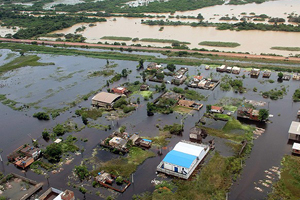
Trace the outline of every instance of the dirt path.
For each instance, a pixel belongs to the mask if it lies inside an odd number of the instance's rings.
[[[277,60],[280,61],[289,61],[300,62],[300,58],[292,57],[275,56],[259,55],[248,54],[232,53],[219,52],[203,51],[188,50],[178,49],[157,48],[151,47],[140,47],[132,46],[110,45],[102,44],[82,43],[70,42],[48,41],[35,40],[23,39],[16,39],[0,38],[0,41],[5,42],[26,43],[38,42],[36,43],[38,44],[53,45],[58,45],[79,46],[97,47],[116,48],[130,48],[133,50],[143,50],[164,51],[170,51],[174,52],[185,51],[191,53],[196,53],[215,55],[229,57],[230,57],[257,59]]]

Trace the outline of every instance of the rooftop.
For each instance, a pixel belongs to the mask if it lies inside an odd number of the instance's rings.
[[[204,147],[199,145],[195,145],[190,143],[182,142],[180,142],[176,144],[173,150],[181,152],[187,154],[195,156],[199,156],[200,154],[204,149]]]
[[[163,160],[165,162],[176,165],[181,166],[186,168],[190,168],[191,165],[196,158],[196,156],[181,152],[180,151],[172,150],[167,154]]]
[[[292,122],[289,129],[288,133],[299,135],[300,135],[300,122],[292,121]]]
[[[294,143],[292,147],[293,150],[300,150],[300,143]]]
[[[99,93],[92,98],[92,100],[98,101],[106,103],[111,103],[116,99],[120,97],[120,95],[109,93],[105,92],[101,92]]]

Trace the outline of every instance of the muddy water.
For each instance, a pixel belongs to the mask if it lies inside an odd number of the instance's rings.
[[[70,33],[74,33],[77,28],[83,25],[87,27],[81,34],[88,39],[85,41],[91,43],[103,42],[107,41],[105,40],[99,39],[104,36],[117,36],[137,38],[147,38],[168,39],[172,39],[181,41],[190,42],[189,48],[196,48],[217,49],[223,51],[248,52],[252,54],[269,53],[273,53],[287,56],[290,54],[296,54],[300,52],[294,52],[273,50],[269,49],[274,46],[282,46],[293,47],[300,43],[300,33],[290,32],[262,31],[238,31],[222,30],[224,31],[217,30],[213,27],[201,27],[179,26],[165,26],[163,31],[159,31],[160,26],[150,26],[141,24],[141,19],[135,18],[124,18],[122,17],[115,20],[114,22],[113,18],[109,18],[107,22],[101,23],[95,23],[98,25],[90,28],[87,24],[78,24],[66,29],[54,32],[57,33],[62,33],[66,34]],[[202,41],[213,41],[236,42],[240,44],[240,46],[233,48],[201,46],[197,44]],[[139,43],[143,45],[151,45],[160,47],[172,45],[168,43],[160,43],[138,42],[134,43],[130,41],[124,41],[127,45]],[[114,41],[106,40],[110,43],[113,43]]]
[[[287,145],[287,132],[291,121],[296,120],[295,116],[300,104],[291,102],[291,97],[295,89],[298,88],[299,82],[293,81],[278,83],[274,72],[270,78],[276,81],[272,84],[268,82],[259,83],[263,78],[254,79],[247,77],[244,81],[245,87],[250,89],[246,94],[238,94],[231,92],[223,92],[218,87],[213,91],[197,90],[209,98],[204,104],[204,108],[198,112],[194,111],[189,115],[185,116],[175,113],[170,115],[156,114],[151,117],[146,117],[146,102],[141,97],[141,103],[137,111],[125,118],[114,121],[113,130],[125,124],[129,133],[138,132],[143,136],[153,137],[158,134],[157,123],[161,128],[166,124],[179,123],[184,122],[185,128],[182,136],[173,136],[166,150],[163,151],[163,156],[157,156],[148,160],[141,165],[134,174],[134,184],[123,194],[118,196],[118,199],[131,199],[132,195],[147,191],[153,191],[154,187],[150,181],[156,178],[155,168],[167,152],[172,149],[178,141],[189,138],[189,131],[204,113],[206,104],[213,104],[223,97],[233,97],[269,101],[270,114],[274,114],[273,123],[266,125],[267,131],[255,141],[252,153],[247,161],[241,178],[233,187],[229,195],[230,199],[261,199],[266,196],[267,189],[262,193],[254,190],[254,184],[265,177],[264,171],[274,165],[278,167],[283,154],[290,153],[291,145]],[[8,98],[25,103],[41,100],[38,105],[42,107],[58,108],[62,107],[61,103],[72,101],[79,95],[83,95],[92,90],[98,90],[109,78],[97,77],[90,79],[86,78],[89,72],[103,69],[106,60],[87,58],[80,56],[70,56],[40,55],[43,62],[54,62],[55,66],[31,67],[22,68],[6,74],[7,79],[0,80],[1,84],[5,83],[5,87],[0,89],[0,94],[7,94]],[[58,123],[62,123],[68,119],[72,119],[79,127],[83,125],[80,118],[72,118],[77,106],[62,114],[54,120],[44,122],[31,117],[33,113],[41,109],[32,108],[27,111],[17,112],[0,103],[0,122],[1,132],[0,148],[4,150],[2,154],[4,162],[0,169],[6,173],[13,172],[24,175],[20,170],[11,165],[6,165],[6,155],[25,143],[31,143],[28,134],[35,138],[39,138],[44,128],[50,129]],[[111,132],[90,128],[86,128],[80,132],[71,134],[79,138],[88,138],[88,143],[79,143],[79,147],[85,147],[84,158],[91,157],[92,149]],[[74,166],[79,165],[82,160],[81,156],[76,156],[71,165],[63,166],[64,170],[58,174],[50,175],[50,186],[62,189],[68,188],[74,191],[77,198],[83,199],[83,195],[76,189],[67,186],[68,178]],[[251,90],[256,86],[260,92],[280,87],[282,85],[288,86],[288,93],[283,99],[276,101],[266,100]],[[110,87],[116,86],[126,81],[135,81],[140,72],[134,70],[138,62],[124,61],[113,61],[119,65],[114,69],[119,72],[126,67],[133,70],[127,79],[122,79]],[[186,66],[189,70],[189,74],[193,75],[201,72],[204,77],[212,73],[215,78],[221,78],[221,74],[216,73],[214,69],[206,71],[202,68]],[[45,177],[28,171],[25,176],[34,180],[45,182],[44,191],[48,187]],[[229,149],[220,143],[217,148],[225,157],[232,154]],[[52,96],[44,99],[50,84],[54,92]],[[109,160],[109,154],[100,152],[98,157],[103,160]],[[96,121],[102,124],[111,124],[111,122],[102,117]],[[79,104],[83,107],[90,107],[91,96],[88,101],[84,101]],[[87,199],[98,199],[94,193],[85,195]],[[111,193],[102,188],[98,190],[107,196]],[[64,77],[76,71],[74,75],[58,81],[59,77]],[[40,138],[40,144],[47,145]],[[174,87],[167,83],[167,88]],[[156,83],[148,82],[154,87]],[[239,75],[248,74],[243,72]],[[209,136],[206,140],[212,139]],[[135,100],[136,96],[131,99]],[[154,147],[153,151],[157,151]]]

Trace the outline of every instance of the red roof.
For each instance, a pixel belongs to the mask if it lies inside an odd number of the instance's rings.
[[[211,106],[211,109],[214,110],[222,110],[224,108],[216,106]]]
[[[194,76],[195,79],[202,80],[203,78],[203,76]]]
[[[114,93],[123,94],[128,90],[124,87],[116,87],[118,88],[113,88],[112,90]]]

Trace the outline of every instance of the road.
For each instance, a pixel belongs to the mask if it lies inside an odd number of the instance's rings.
[[[0,38],[0,41],[4,42],[25,43],[31,44],[32,42],[36,42],[37,44],[54,45],[59,45],[76,46],[80,46],[97,47],[102,48],[100,47],[109,48],[121,48],[121,47],[125,49],[131,48],[133,50],[142,50],[163,51],[169,51],[173,52],[186,51],[190,53],[197,53],[215,55],[219,56],[232,57],[239,58],[260,59],[270,60],[287,61],[300,62],[300,58],[292,57],[275,56],[259,55],[248,54],[236,53],[216,52],[206,51],[186,50],[180,49],[158,48],[152,47],[146,47],[128,46],[116,45],[98,44],[86,43],[72,42],[50,41],[37,40],[23,39],[18,39]]]

